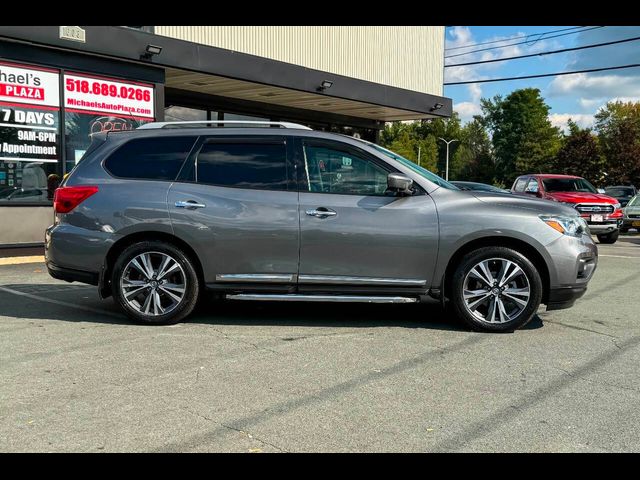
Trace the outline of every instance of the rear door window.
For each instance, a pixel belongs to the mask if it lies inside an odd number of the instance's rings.
[[[196,158],[196,181],[200,183],[228,187],[248,189],[275,190],[288,190],[286,145],[284,139],[212,139],[203,144]]]
[[[130,140],[107,158],[105,162],[105,167],[112,175],[122,178],[157,180],[174,181],[182,165],[192,148],[197,137],[190,136],[182,137],[163,137],[143,138]]]

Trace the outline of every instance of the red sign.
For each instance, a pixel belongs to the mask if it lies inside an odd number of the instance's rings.
[[[125,82],[118,80],[71,74],[65,74],[64,78],[65,98],[64,102],[65,108],[73,110],[81,110],[93,112],[124,115],[154,120],[154,89],[152,85]]]
[[[0,62],[0,101],[5,101],[25,104],[29,104],[55,107],[59,107],[59,76],[56,71],[33,68],[26,66],[17,64]]]

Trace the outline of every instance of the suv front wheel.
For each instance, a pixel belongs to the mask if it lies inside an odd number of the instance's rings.
[[[171,244],[159,241],[143,241],[127,247],[119,256],[114,266],[111,280],[114,299],[129,317],[140,323],[149,324],[174,324],[188,316],[196,306],[200,287],[198,277],[190,259],[179,249]]]
[[[542,281],[536,268],[521,252],[505,247],[483,247],[469,253],[464,256],[453,274],[451,302],[455,313],[472,329],[482,331],[509,332],[524,326],[533,318],[542,300]]]

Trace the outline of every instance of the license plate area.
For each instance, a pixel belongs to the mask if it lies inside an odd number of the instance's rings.
[[[604,216],[601,214],[592,214],[591,217],[591,221],[594,222],[603,222],[604,220]]]

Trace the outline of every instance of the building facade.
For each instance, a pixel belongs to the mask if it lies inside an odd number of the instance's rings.
[[[298,122],[317,129],[344,133],[375,141],[385,122],[451,116],[451,100],[443,97],[444,27],[350,26],[141,26],[129,27],[29,26],[0,27],[0,247],[42,245],[44,229],[52,222],[52,194],[66,172],[70,171],[89,147],[92,133],[133,129],[149,121],[214,120],[269,120]]]

